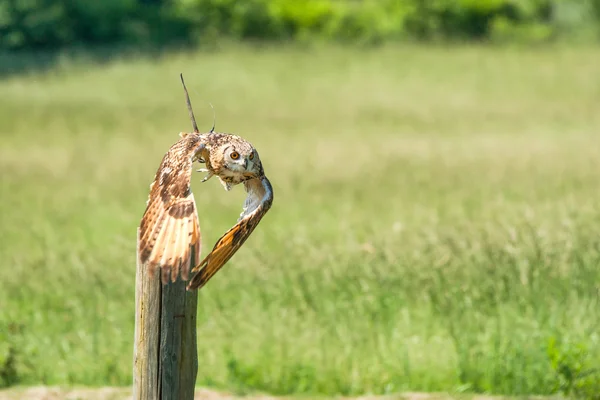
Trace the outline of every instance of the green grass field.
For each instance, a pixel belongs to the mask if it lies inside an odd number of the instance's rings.
[[[586,390],[600,387],[600,377],[589,370],[600,365],[600,185],[600,53],[594,48],[499,49],[467,47],[445,49],[407,46],[361,51],[337,48],[303,49],[228,48],[220,51],[113,62],[105,65],[62,61],[54,70],[2,78],[0,87],[0,384],[130,385],[132,369],[136,227],[143,212],[150,183],[165,151],[190,125],[178,76],[183,71],[199,123],[207,131],[212,123],[211,101],[216,110],[218,131],[241,134],[256,146],[275,191],[275,205],[246,244],[199,294],[198,339],[199,361],[198,384],[243,392],[258,390],[275,394],[352,394],[414,391],[473,392],[511,395],[555,393],[562,380],[556,369],[586,376],[572,381]],[[228,193],[214,180],[200,184],[200,173],[192,185],[199,208],[204,254],[239,215],[245,195],[241,186]]]

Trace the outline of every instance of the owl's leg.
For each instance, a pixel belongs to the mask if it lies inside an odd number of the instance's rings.
[[[219,176],[219,179],[221,183],[226,191],[230,191],[232,189],[233,185],[231,182],[227,182],[222,179]]]

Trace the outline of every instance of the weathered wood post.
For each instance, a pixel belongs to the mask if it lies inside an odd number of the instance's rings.
[[[139,262],[139,229],[136,257],[137,262],[135,300],[135,330],[133,384],[133,400],[193,400],[198,365],[197,358],[196,323],[197,301],[197,291],[186,291],[186,283],[179,278],[176,283],[171,282],[164,286],[161,284],[160,273],[151,278],[148,272]],[[192,251],[192,266],[196,256]]]

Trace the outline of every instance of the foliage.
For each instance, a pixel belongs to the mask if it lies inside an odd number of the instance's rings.
[[[540,41],[573,34],[591,27],[595,32],[600,21],[598,0],[432,0],[427,2],[420,0],[305,0],[63,0],[4,0],[0,5],[0,48],[11,49],[36,48],[52,48],[77,45],[120,44],[126,43],[150,46],[173,42],[188,43],[213,41],[219,38],[304,41],[315,40],[372,43],[403,38],[412,38],[420,40],[469,40]]]
[[[44,49],[67,46],[127,43],[147,43],[160,44],[178,37],[185,37],[188,33],[189,24],[184,18],[177,18],[169,7],[143,3],[136,0],[66,0],[62,1],[50,0],[4,0],[0,5],[0,48],[13,49]]]
[[[0,325],[0,387],[4,387],[16,384],[20,378],[15,366],[15,347],[10,341],[9,334],[6,327]]]
[[[556,389],[566,396],[572,396],[579,399],[594,400],[600,400],[600,375],[599,360],[591,354],[586,343],[573,343],[566,341],[560,344],[554,336],[549,340],[548,347],[548,354],[551,361],[552,367],[557,376]]]
[[[599,365],[600,208],[596,197],[600,170],[599,54],[596,48],[493,49],[481,46],[385,46],[370,51],[324,46],[312,50],[242,46],[210,52],[174,53],[162,58],[118,60],[102,65],[61,61],[57,69],[0,80],[0,260],[0,373],[3,385],[130,385],[134,320],[135,232],[147,200],[148,186],[165,151],[190,125],[177,74],[184,72],[199,124],[208,130],[212,124],[211,101],[217,113],[217,130],[243,135],[257,147],[275,191],[275,205],[240,252],[199,292],[198,335],[199,362],[198,384],[249,392],[347,394],[417,391],[461,391],[519,395],[556,393],[560,374],[580,385],[582,373]],[[201,218],[204,254],[238,216],[245,196],[240,186],[228,193],[215,181],[201,182],[196,174],[192,185]],[[560,363],[546,348],[550,337],[556,337]]]

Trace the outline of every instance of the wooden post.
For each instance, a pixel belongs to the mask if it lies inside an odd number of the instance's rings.
[[[179,278],[176,283],[171,282],[164,286],[160,282],[160,272],[151,278],[147,270],[139,264],[139,254],[136,253],[137,266],[136,270],[134,367],[133,372],[133,400],[193,400],[198,365],[197,358],[196,323],[197,301],[197,291],[186,292],[186,283]],[[138,232],[138,245],[135,249],[139,249],[139,229]],[[192,266],[196,255],[192,254]]]

